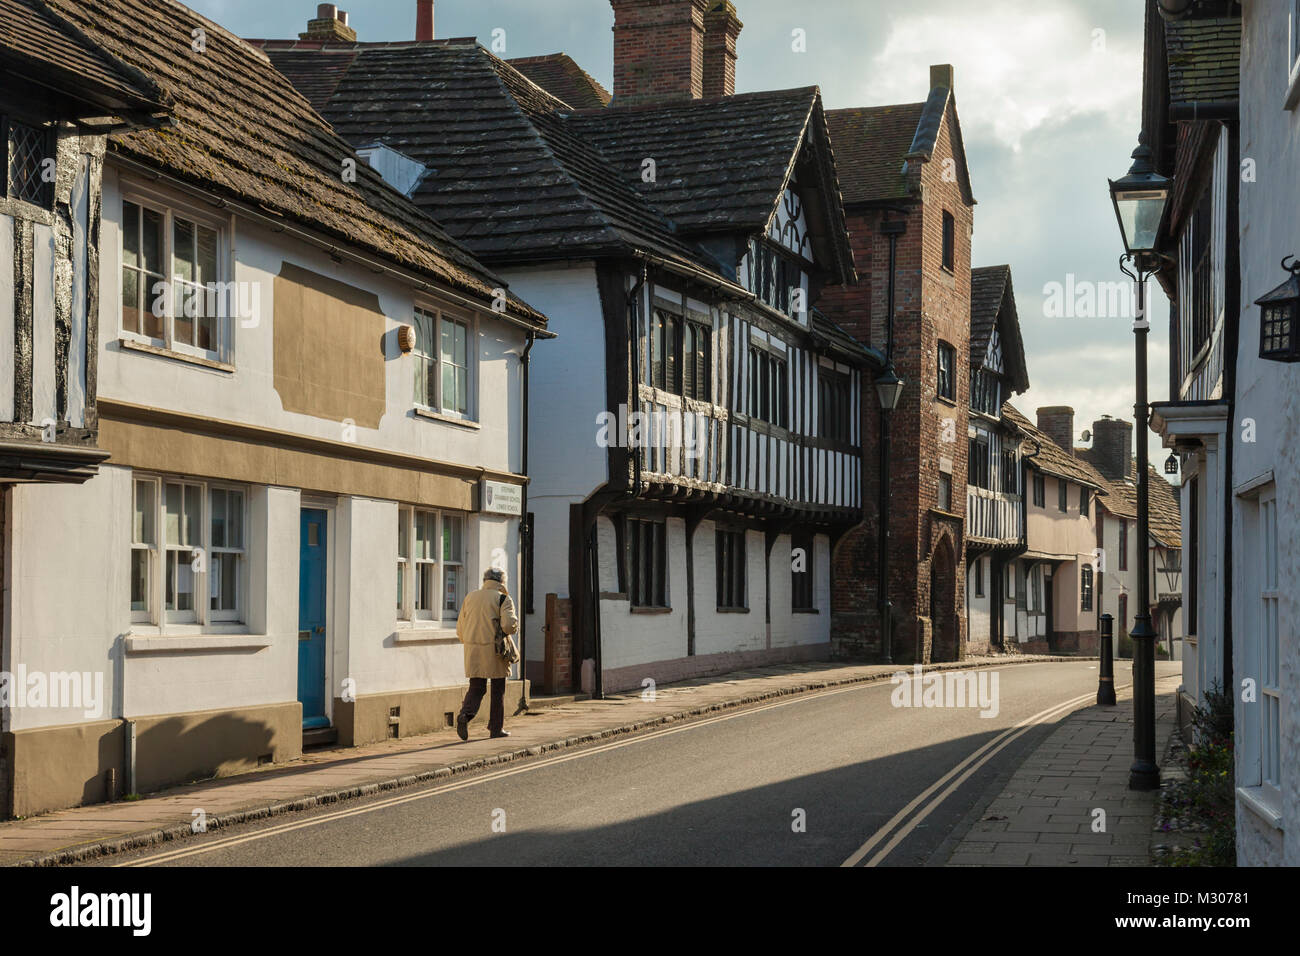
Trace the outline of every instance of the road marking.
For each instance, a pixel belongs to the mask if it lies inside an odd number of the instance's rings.
[[[911,801],[873,835],[840,866],[855,867],[883,840],[905,820],[906,824],[895,835],[866,865],[872,867],[879,865],[918,825],[971,776],[1003,749],[1027,732],[1078,708],[1086,701],[1096,701],[1094,692],[1063,702],[1024,719],[980,747]],[[959,777],[921,810],[909,819],[909,815],[953,777]],[[1126,683],[1121,689],[1132,686]]]
[[[303,821],[281,824],[253,833],[225,838],[198,846],[168,851],[147,858],[112,864],[116,867],[141,867],[157,865],[181,858],[203,854],[297,830],[320,825],[348,817],[369,813],[547,767],[626,747],[631,745],[802,702],[875,687],[891,687],[887,681],[874,681],[796,695],[786,699],[684,724],[573,752],[531,761],[522,766],[495,771],[415,793],[394,797],[365,806],[336,811]]]

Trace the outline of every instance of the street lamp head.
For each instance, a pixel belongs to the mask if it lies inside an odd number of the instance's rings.
[[[891,363],[875,381],[875,385],[882,410],[892,412],[897,408],[905,383],[897,377],[894,368]]]
[[[1300,360],[1300,330],[1297,326],[1300,321],[1300,262],[1291,255],[1282,261],[1282,268],[1292,274],[1288,280],[1255,302],[1261,309],[1261,328],[1260,359],[1292,363]]]
[[[1172,181],[1156,172],[1151,151],[1144,132],[1132,156],[1134,162],[1127,176],[1110,182],[1111,195],[1127,253],[1136,257],[1155,253]]]

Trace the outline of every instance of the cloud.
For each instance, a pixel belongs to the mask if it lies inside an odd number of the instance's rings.
[[[952,10],[900,17],[892,22],[882,50],[874,58],[859,91],[864,103],[912,102],[928,84],[928,64],[948,58],[956,67],[956,83],[964,133],[968,140],[992,140],[1018,152],[1029,134],[1048,126],[1064,124],[1082,114],[1132,111],[1134,90],[1142,74],[1142,50],[1129,36],[1117,36],[1098,25],[1078,7],[1066,4],[1043,5],[1016,0],[989,3],[965,4]]]

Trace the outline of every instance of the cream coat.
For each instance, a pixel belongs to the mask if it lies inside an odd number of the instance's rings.
[[[457,635],[463,646],[466,678],[503,678],[508,676],[509,669],[504,660],[495,653],[495,624],[498,614],[498,605],[502,595],[506,595],[499,608],[502,630],[511,636],[518,630],[518,620],[514,604],[503,585],[494,581],[485,581],[481,589],[471,593],[466,597],[460,610],[457,625]]]

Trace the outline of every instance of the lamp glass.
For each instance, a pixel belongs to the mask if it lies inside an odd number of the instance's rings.
[[[1114,199],[1126,249],[1129,253],[1147,253],[1155,250],[1169,191],[1165,188],[1126,189],[1116,184]]]
[[[886,411],[891,411],[895,410],[900,400],[905,383],[899,379],[891,369],[876,380],[875,384],[881,408]]]

